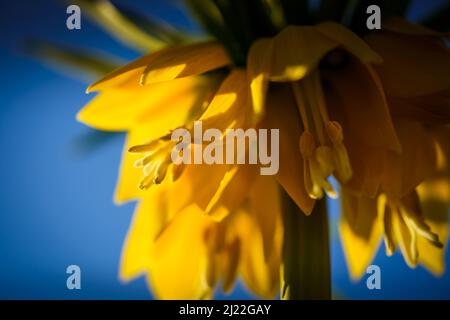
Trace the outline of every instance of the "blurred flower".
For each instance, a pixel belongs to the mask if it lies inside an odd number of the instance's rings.
[[[340,230],[349,268],[353,277],[357,278],[361,276],[377,251],[383,233],[387,254],[392,255],[398,245],[407,263],[411,268],[422,262],[434,274],[443,274],[445,251],[440,249],[447,241],[448,233],[449,178],[448,173],[449,150],[450,92],[450,79],[442,70],[450,70],[450,52],[443,39],[445,35],[405,21],[398,18],[394,18],[386,21],[382,32],[371,34],[366,37],[366,41],[383,59],[383,63],[376,67],[376,71],[380,78],[394,121],[402,149],[400,154],[389,152],[381,155],[380,161],[384,161],[384,166],[377,180],[379,186],[376,198],[369,198],[364,195],[345,192],[342,202],[344,214],[341,221]]]
[[[340,233],[351,276],[359,278],[372,259],[384,235],[387,253],[392,254],[398,245],[411,268],[421,263],[438,275],[444,271],[444,251],[441,247],[447,242],[449,190],[448,176],[450,79],[446,70],[450,70],[449,50],[443,39],[449,36],[397,19],[386,20],[383,30],[362,36],[361,12],[365,13],[365,1],[358,2],[347,26],[334,22],[311,23],[315,19],[347,20],[347,6],[322,0],[317,15],[308,14],[307,2],[298,0],[262,1],[187,0],[194,13],[214,40],[192,42],[195,38],[184,32],[143,18],[135,13],[118,9],[107,0],[78,0],[90,16],[117,38],[148,54],[108,74],[87,89],[100,93],[77,114],[79,120],[99,130],[128,132],[115,198],[117,203],[133,200],[139,201],[123,250],[120,277],[126,281],[144,273],[153,292],[160,298],[210,298],[218,284],[228,293],[238,275],[259,296],[272,298],[277,294],[280,280],[279,271],[282,264],[303,259],[312,265],[328,261],[327,252],[314,256],[318,259],[310,262],[307,257],[283,257],[286,238],[279,193],[280,186],[306,215],[310,215],[318,199],[338,196],[328,179],[333,175],[340,184],[342,207]],[[275,177],[259,176],[256,165],[174,165],[169,156],[176,143],[169,138],[173,129],[180,128],[191,130],[196,119],[202,121],[203,129],[214,128],[221,130],[240,128],[280,129],[280,167]],[[398,5],[388,6],[384,14],[404,13],[407,0]],[[76,56],[63,54],[64,60],[93,69],[91,60],[73,61]],[[328,237],[323,237],[324,247],[311,242],[310,248],[328,248]],[[315,286],[306,279],[296,286]],[[290,284],[283,283],[282,297]]]

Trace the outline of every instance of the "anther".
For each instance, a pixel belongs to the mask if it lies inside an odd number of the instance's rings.
[[[160,184],[164,179],[166,175],[168,167],[170,163],[170,162],[164,160],[160,162],[156,168],[154,174],[154,181],[153,179],[154,184]]]
[[[313,136],[310,132],[306,131],[304,131],[301,135],[300,139],[299,144],[300,151],[304,159],[308,159],[313,158],[316,147],[315,141]]]
[[[343,130],[340,124],[336,121],[330,121],[326,123],[326,130],[328,135],[330,139],[333,143],[341,143],[343,140]]]

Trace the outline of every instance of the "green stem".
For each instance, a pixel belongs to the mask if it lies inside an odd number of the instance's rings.
[[[293,300],[306,299],[331,299],[331,276],[327,210],[325,199],[317,201],[314,209],[310,216],[306,216],[297,206],[287,194],[283,192],[283,213],[284,235],[283,262],[282,270],[283,282],[281,294],[283,299]]]

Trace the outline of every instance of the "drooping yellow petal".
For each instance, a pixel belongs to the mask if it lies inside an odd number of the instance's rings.
[[[388,152],[386,158],[382,182],[383,191],[393,198],[400,199],[408,192],[414,188],[427,178],[432,176],[436,169],[436,150],[432,139],[421,124],[415,121],[401,120],[397,120],[396,125],[397,133],[402,145],[402,153],[398,154],[393,152]]]
[[[274,298],[278,290],[282,235],[280,229],[277,230],[274,240],[274,251],[266,262],[264,254],[262,234],[256,222],[247,211],[239,210],[233,215],[233,219],[231,227],[239,236],[242,241],[242,245],[240,267],[241,274],[245,284],[254,292],[259,296],[270,299]]]
[[[407,225],[404,219],[400,213],[396,211],[396,213],[392,215],[392,219],[393,229],[396,241],[398,244],[403,256],[405,261],[410,268],[416,268],[418,260],[417,239],[417,235],[415,231]]]
[[[201,211],[194,205],[192,205],[179,212],[176,217],[155,242],[151,255],[151,266],[148,279],[153,292],[157,298],[164,299],[199,299],[209,294],[211,290],[208,285],[206,279],[206,265],[207,249],[204,240],[205,232],[213,221],[207,217],[201,215]]]
[[[265,101],[268,88],[269,75],[271,70],[273,54],[273,39],[261,39],[254,42],[249,51],[247,59],[247,66],[248,78],[250,82],[250,86],[254,116],[255,116],[254,120],[255,124],[264,114]]]
[[[143,56],[126,65],[115,70],[111,72],[102,78],[98,80],[89,86],[86,90],[87,93],[98,91],[111,88],[115,88],[124,86],[124,85],[132,87],[138,87],[140,79],[142,73],[145,69],[148,64],[158,56],[162,52],[169,49],[164,49],[166,50],[161,50],[154,53]]]
[[[229,128],[242,128],[249,114],[248,95],[247,73],[242,69],[233,69],[223,82],[206,110],[199,119],[202,121],[202,127],[203,131],[212,128],[218,129],[224,132]]]
[[[133,219],[129,229],[128,234],[123,247],[121,260],[120,275],[121,280],[128,281],[137,276],[148,271],[151,265],[151,253],[153,249],[155,239],[166,223],[166,217],[165,204],[163,203],[162,190],[158,189],[153,189],[146,193],[139,204],[136,208]]]
[[[310,198],[305,188],[303,168],[303,160],[301,156],[299,146],[300,136],[302,132],[301,122],[290,86],[283,85],[270,91],[268,96],[266,122],[264,125],[272,129],[279,129],[279,170],[276,175],[276,179],[305,214],[310,214],[314,205],[314,200]]]
[[[420,198],[422,209],[426,224],[439,236],[439,240],[444,244],[445,248],[438,248],[425,239],[420,237],[418,239],[419,262],[434,274],[439,276],[444,274],[445,268],[445,263],[446,245],[448,241],[448,211],[450,200],[450,188],[448,180],[445,176],[425,182],[418,187],[418,193]]]
[[[383,64],[376,67],[382,81],[384,87],[388,95],[402,97],[412,97],[426,95],[450,89],[450,77],[448,77],[448,70],[450,70],[450,51],[444,46],[425,37],[419,37],[389,32],[370,34],[366,39],[368,43],[383,59]]]
[[[260,228],[262,237],[265,261],[269,261],[271,254],[273,254],[275,237],[281,215],[281,210],[280,197],[278,187],[276,180],[271,177],[267,176],[258,175],[250,191],[249,200],[249,207],[250,213]]]
[[[399,152],[401,147],[395,132],[389,112],[385,97],[378,80],[372,69],[369,65],[365,65],[355,59],[351,59],[346,65],[338,70],[327,70],[323,72],[325,78],[330,84],[329,90],[334,93],[339,99],[343,110],[336,110],[332,100],[327,107],[336,114],[341,113],[343,120],[342,125],[348,134],[357,138],[368,146],[385,148]]]
[[[125,85],[130,86],[131,83],[138,87],[142,81],[142,76],[145,70],[146,75],[144,83],[151,83],[199,74],[208,71],[222,67],[229,64],[229,59],[224,50],[217,42],[205,42],[196,44],[166,48],[150,54],[143,56],[124,66],[113,71],[94,83],[88,87],[87,92],[92,92],[114,87],[120,87]],[[155,72],[154,77],[150,77],[152,72]]]
[[[136,90],[134,93],[128,91],[118,90],[108,90],[110,91],[100,93],[87,104],[77,115],[77,120],[94,128],[105,131],[125,131],[133,125],[135,117],[147,106],[147,102],[143,93]],[[135,99],[134,101],[130,99]]]
[[[274,38],[274,45],[273,62],[270,77],[270,81],[278,81],[282,82],[299,80],[306,76],[310,71],[316,68],[321,59],[330,51],[339,45],[338,43],[325,36],[314,27],[308,26],[288,26]]]
[[[114,202],[117,204],[121,204],[125,202],[139,198],[143,196],[145,192],[138,187],[142,177],[142,171],[134,167],[134,164],[141,156],[128,152],[130,147],[141,143],[147,139],[145,132],[140,130],[137,130],[127,135],[127,136],[124,148],[122,152],[122,160],[120,166],[119,173],[114,196]]]
[[[419,255],[418,261],[428,270],[436,276],[441,276],[444,274],[446,265],[445,258],[446,250],[442,248],[438,248],[430,243],[428,240],[418,236],[417,244]],[[448,221],[441,221],[435,222],[430,220],[426,220],[426,222],[435,233],[438,234],[440,239],[445,243],[447,242],[448,238]]]
[[[231,62],[225,50],[221,44],[216,42],[206,42],[171,48],[162,54],[158,54],[147,66],[142,74],[141,83],[147,84],[171,80],[183,77],[200,74],[229,65]]]
[[[179,120],[184,121],[194,106],[201,105],[207,96],[208,92],[213,91],[216,86],[216,80],[211,78],[201,77],[190,77],[169,82],[157,84],[146,87],[139,87],[131,89],[115,88],[109,89],[101,92],[93,99],[78,113],[77,118],[80,121],[99,130],[114,131],[123,131],[128,130],[134,127],[138,121],[154,122],[146,125],[161,127],[167,125],[181,125]],[[175,128],[169,126],[164,130]]]
[[[351,31],[345,27],[337,23],[329,21],[321,23],[314,27],[322,34],[343,46],[346,50],[355,56],[361,61],[365,63],[381,63],[382,61],[381,57],[374,51],[360,38]]]
[[[392,256],[396,248],[396,238],[394,230],[394,226],[393,215],[397,213],[392,212],[391,208],[387,205],[388,199],[385,194],[380,194],[377,198],[377,213],[382,225],[384,236],[384,242],[387,256]]]
[[[383,172],[385,157],[385,151],[380,148],[370,147],[348,135],[347,134],[346,144],[353,172],[352,178],[345,184],[346,187],[370,197],[374,197],[378,191],[381,181]]]
[[[184,172],[180,178],[175,182],[165,181],[170,195],[174,201],[168,204],[173,209],[170,209],[176,211],[186,206],[194,203],[201,209],[203,214],[207,209],[209,204],[212,203],[215,196],[223,181],[228,178],[227,173],[231,170],[231,165],[222,164],[222,165],[217,164],[213,165],[201,164],[191,164],[186,166]]]
[[[254,180],[257,175],[256,168],[252,168],[250,165],[236,165],[231,168],[224,176],[218,188],[211,199],[205,211],[205,214],[210,215],[215,220],[220,221],[230,213],[239,207],[244,199],[248,196],[247,192],[252,187]]]
[[[227,237],[230,233],[227,230],[227,223],[218,223],[212,225],[207,229],[205,230],[204,237],[205,244],[207,248],[207,262],[206,260],[207,270],[206,279],[209,286],[212,287],[216,285],[222,275],[221,272],[227,272],[222,270],[222,261],[227,254],[226,250],[229,244],[227,241]]]
[[[239,238],[235,238],[225,247],[225,253],[223,256],[222,262],[223,282],[223,286],[224,292],[228,293],[231,292],[237,276],[239,267],[239,262],[241,255],[241,241]]]
[[[340,236],[344,252],[350,275],[355,280],[360,278],[365,274],[367,266],[370,264],[378,250],[382,237],[382,227],[380,221],[377,216],[376,200],[363,196],[357,196],[342,188],[341,194],[342,198],[341,202],[342,208],[342,214],[339,225]]]

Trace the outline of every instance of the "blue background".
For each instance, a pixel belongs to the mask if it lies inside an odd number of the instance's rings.
[[[120,44],[87,19],[82,18],[82,30],[70,31],[65,27],[66,15],[62,1],[36,0],[32,1],[0,1],[0,151],[0,299],[147,299],[151,296],[142,277],[127,284],[118,281],[118,268],[122,245],[132,216],[133,204],[118,207],[112,204],[112,199],[124,136],[120,134],[112,135],[101,143],[89,145],[83,144],[84,138],[92,135],[92,131],[74,120],[75,114],[92,97],[83,93],[88,83],[61,74],[33,59],[20,53],[19,44],[24,38],[35,37],[80,47],[98,49],[128,60],[138,57],[136,53]],[[437,279],[421,267],[410,271],[399,254],[387,259],[382,247],[374,262],[382,267],[382,291],[368,291],[364,277],[360,282],[352,283],[349,278],[337,232],[338,207],[336,202],[331,202],[332,268],[334,294],[339,298],[450,298],[450,272]],[[133,1],[116,1],[189,29],[196,30],[194,25],[174,1],[137,0]],[[416,20],[439,7],[444,1],[423,1],[413,1],[409,16]],[[80,265],[82,272],[82,290],[68,290],[66,286],[66,267],[72,264]],[[249,298],[253,297],[239,283],[231,296],[225,296],[219,292],[217,298]]]

